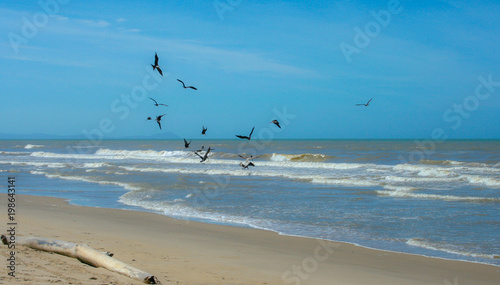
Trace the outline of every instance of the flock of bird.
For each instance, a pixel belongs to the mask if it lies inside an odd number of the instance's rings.
[[[252,156],[238,155],[246,161],[239,164],[243,169],[248,169],[249,166],[255,167],[253,159],[260,157],[258,156]],[[203,154],[204,146],[199,150],[193,152],[201,159],[200,162],[202,163],[206,161],[211,150],[211,146]],[[153,71],[157,70],[160,75],[163,76],[163,73],[159,65],[159,59],[157,54],[155,51],[155,57],[154,64],[151,64]],[[241,139],[251,140],[251,137],[255,128],[253,127],[248,136],[242,135],[237,135],[235,136]],[[195,86],[186,86],[182,80],[176,79],[181,83],[183,88],[186,89],[198,90]],[[166,114],[156,116],[156,121],[161,131],[161,120]],[[153,98],[149,97],[154,103],[154,106],[158,107],[163,106],[169,107],[165,104],[159,103]],[[190,148],[191,140],[189,142],[184,138],[184,148]],[[273,120],[269,122],[275,125],[281,129],[280,124],[278,120]],[[356,104],[356,106],[363,106],[368,107],[373,98],[372,98],[365,104]],[[203,124],[201,134],[206,135],[207,128]],[[152,120],[152,117],[147,117],[147,120]]]

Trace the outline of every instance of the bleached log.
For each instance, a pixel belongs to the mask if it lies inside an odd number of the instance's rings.
[[[64,241],[39,237],[24,237],[16,236],[15,244],[19,246],[26,246],[31,248],[48,252],[51,252],[78,259],[80,261],[95,267],[102,267],[107,269],[148,284],[161,284],[157,278],[150,274],[111,257],[114,254],[107,252],[100,252],[86,245],[82,245]],[[5,235],[1,235],[2,244],[8,245],[9,243]]]

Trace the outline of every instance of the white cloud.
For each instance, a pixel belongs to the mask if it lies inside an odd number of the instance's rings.
[[[95,20],[84,19],[80,20],[77,20],[77,22],[81,23],[87,26],[92,27],[103,28],[109,26],[110,24],[109,22],[102,20]]]

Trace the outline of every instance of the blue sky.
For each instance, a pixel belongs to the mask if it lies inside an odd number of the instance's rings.
[[[174,1],[95,1],[41,0],[40,3],[57,3],[45,9],[36,1],[0,1],[0,77],[1,91],[0,133],[8,134],[101,135],[105,138],[128,136],[153,136],[201,138],[201,125],[208,126],[206,139],[233,138],[237,134],[247,134],[255,125],[255,136],[283,139],[298,138],[366,139],[371,138],[431,138],[436,129],[448,138],[500,138],[500,24],[497,19],[500,14],[500,5],[495,1],[313,1]],[[164,75],[159,81],[150,73],[155,51],[159,56]],[[161,132],[156,123],[144,119],[165,113]],[[197,87],[199,91],[183,90],[177,78]],[[284,127],[280,130],[268,123],[277,117]],[[170,107],[154,107],[148,96]],[[373,98],[369,107],[355,107]]]

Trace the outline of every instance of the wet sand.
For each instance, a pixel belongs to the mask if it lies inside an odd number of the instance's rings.
[[[16,236],[37,236],[87,244],[96,249],[115,253],[115,258],[154,275],[164,284],[385,284],[438,284],[442,285],[487,284],[498,284],[500,277],[500,267],[482,264],[448,260],[368,249],[350,244],[297,237],[284,236],[268,231],[183,221],[152,213],[68,205],[63,199],[33,196],[17,195],[16,212]],[[0,284],[144,284],[101,268],[95,268],[68,257],[17,246],[15,278],[8,276],[7,260],[10,250],[2,244],[0,252],[4,265],[0,266]],[[5,234],[7,230],[7,196],[2,193],[0,201],[0,213]]]

